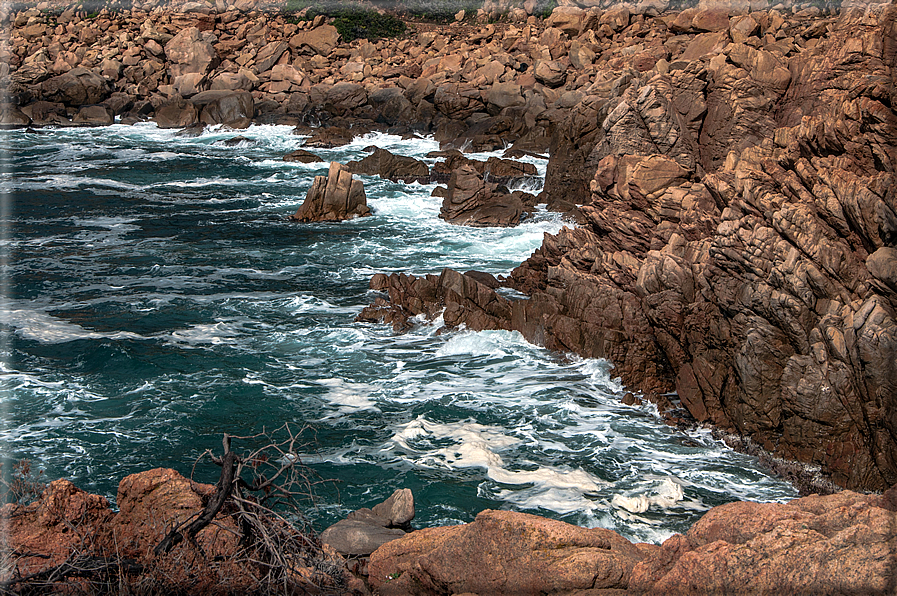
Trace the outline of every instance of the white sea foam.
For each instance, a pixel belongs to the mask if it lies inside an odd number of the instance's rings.
[[[322,397],[328,404],[338,406],[338,412],[343,413],[355,412],[363,410],[380,411],[370,394],[372,390],[370,386],[362,383],[351,383],[339,378],[327,378],[316,381],[321,385],[325,386],[328,390]]]
[[[630,496],[626,496],[618,494],[614,495],[611,502],[613,506],[624,509],[632,513],[643,513],[653,506],[662,509],[669,509],[684,500],[684,492],[682,486],[670,478],[665,478],[660,484],[652,489],[651,494],[641,493]]]
[[[142,340],[147,338],[138,334],[124,331],[111,332],[102,332],[92,331],[58,317],[53,316],[43,311],[24,308],[5,310],[2,316],[3,323],[15,328],[17,334],[24,338],[46,344],[55,344],[86,339],[111,339],[115,340],[130,339]]]
[[[209,344],[214,345],[231,344],[232,340],[244,334],[240,327],[231,322],[219,321],[215,323],[194,325],[188,328],[174,331],[170,335],[171,341],[181,344],[196,345]]]

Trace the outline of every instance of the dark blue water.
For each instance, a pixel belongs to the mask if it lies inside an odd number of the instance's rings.
[[[4,321],[2,450],[6,456],[31,459],[49,478],[68,477],[82,488],[114,498],[118,480],[130,473],[163,465],[187,474],[204,449],[218,449],[222,433],[245,435],[289,423],[314,429],[304,458],[321,477],[338,481],[319,487],[318,507],[308,515],[320,530],[355,508],[373,505],[399,487],[412,487],[418,503],[418,527],[466,522],[483,508],[509,508],[617,530],[630,538],[655,541],[687,528],[708,507],[736,499],[783,500],[797,496],[791,487],[702,432],[683,434],[661,424],[652,408],[621,405],[622,387],[609,376],[607,363],[550,353],[509,332],[436,332],[440,323],[422,323],[408,335],[395,335],[390,327],[352,322],[359,311],[374,299],[366,284],[376,272],[438,273],[444,266],[506,274],[540,245],[544,232],[556,232],[564,222],[546,212],[517,229],[475,229],[449,225],[438,219],[439,200],[429,196],[433,186],[400,184],[363,177],[374,216],[340,224],[304,225],[285,220],[301,203],[314,175],[326,173],[326,164],[285,164],[280,158],[302,142],[285,127],[254,127],[242,133],[252,141],[229,148],[222,142],[236,133],[217,130],[192,139],[142,125],[48,131],[39,135],[7,130],[4,185],[12,198],[5,239],[10,271]],[[374,143],[404,155],[423,157],[436,142],[375,135],[320,155],[341,162],[364,157],[363,148]],[[215,481],[216,469],[198,468],[199,479]],[[543,174],[546,162],[533,160]]]

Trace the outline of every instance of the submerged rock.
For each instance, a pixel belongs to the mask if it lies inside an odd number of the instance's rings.
[[[371,214],[367,205],[363,184],[360,180],[355,179],[345,166],[336,162],[331,162],[327,176],[316,176],[303,204],[299,208],[290,218],[292,221],[307,222],[341,221]]]

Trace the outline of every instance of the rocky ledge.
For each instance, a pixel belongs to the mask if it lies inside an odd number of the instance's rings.
[[[511,300],[493,290],[499,281],[446,270],[441,276],[377,275],[370,287],[384,293],[360,318],[405,327],[413,315],[442,313],[447,327],[518,330],[530,341],[556,350],[609,360],[626,385],[658,403],[662,410],[742,436],[777,457],[806,463],[843,487],[880,491],[897,482],[897,144],[897,4],[845,10],[836,18],[786,22],[771,11],[734,16],[709,25],[706,14],[687,10],[664,21],[671,31],[712,30],[668,39],[662,47],[681,42],[673,58],[642,69],[637,60],[602,69],[553,129],[547,177],[541,200],[575,214],[579,225],[545,237],[542,247],[501,283],[528,294],[528,300]],[[800,52],[792,51],[799,37],[805,41]],[[796,36],[778,37],[783,27]]]
[[[506,511],[482,511],[472,523],[412,531],[386,530],[381,526],[406,526],[415,513],[410,491],[403,489],[378,506],[358,511],[321,535],[347,545],[342,550],[371,552],[355,541],[352,524],[380,528],[377,545],[366,564],[345,559],[308,533],[301,539],[317,546],[315,558],[293,563],[291,585],[298,593],[321,594],[437,595],[456,594],[501,595],[544,594],[576,596],[607,594],[893,594],[897,575],[897,491],[896,487],[880,495],[863,495],[847,491],[827,496],[811,496],[783,504],[736,502],[712,508],[685,535],[675,535],[660,545],[632,543],[611,530],[583,528],[529,514]],[[39,584],[48,590],[90,588],[81,582],[89,571],[116,560],[119,583],[127,576],[141,580],[131,587],[182,593],[244,593],[252,584],[251,565],[240,562],[239,529],[223,509],[191,544],[184,542],[168,556],[159,554],[157,545],[173,525],[199,516],[216,487],[192,482],[172,470],[156,469],[123,478],[118,491],[119,513],[113,513],[104,497],[85,493],[63,479],[51,483],[38,501],[26,506],[7,505],[0,509],[0,520],[9,531],[4,553],[16,563],[4,567],[0,579],[5,590]]]

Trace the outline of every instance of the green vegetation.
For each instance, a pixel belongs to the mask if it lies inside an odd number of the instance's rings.
[[[465,20],[475,18],[477,10],[483,7],[483,0],[402,0],[396,6],[396,10],[403,13],[412,19],[430,22],[446,23],[453,22],[456,13],[463,9],[466,14]]]
[[[549,17],[554,9],[558,6],[557,0],[548,0],[548,2],[544,4],[537,5],[536,14],[543,19],[545,19]]]
[[[329,2],[322,2],[314,0],[287,0],[286,12],[303,12],[303,14],[288,18],[288,22],[295,22],[313,19],[319,15],[333,18],[333,25],[346,42],[363,38],[369,40],[402,36],[407,28],[402,20],[391,14],[378,12],[358,4],[349,4]]]
[[[397,37],[405,33],[406,25],[401,19],[389,14],[381,14],[377,12],[354,9],[349,9],[340,12],[334,19],[332,24],[346,42],[356,39],[373,39]]]

